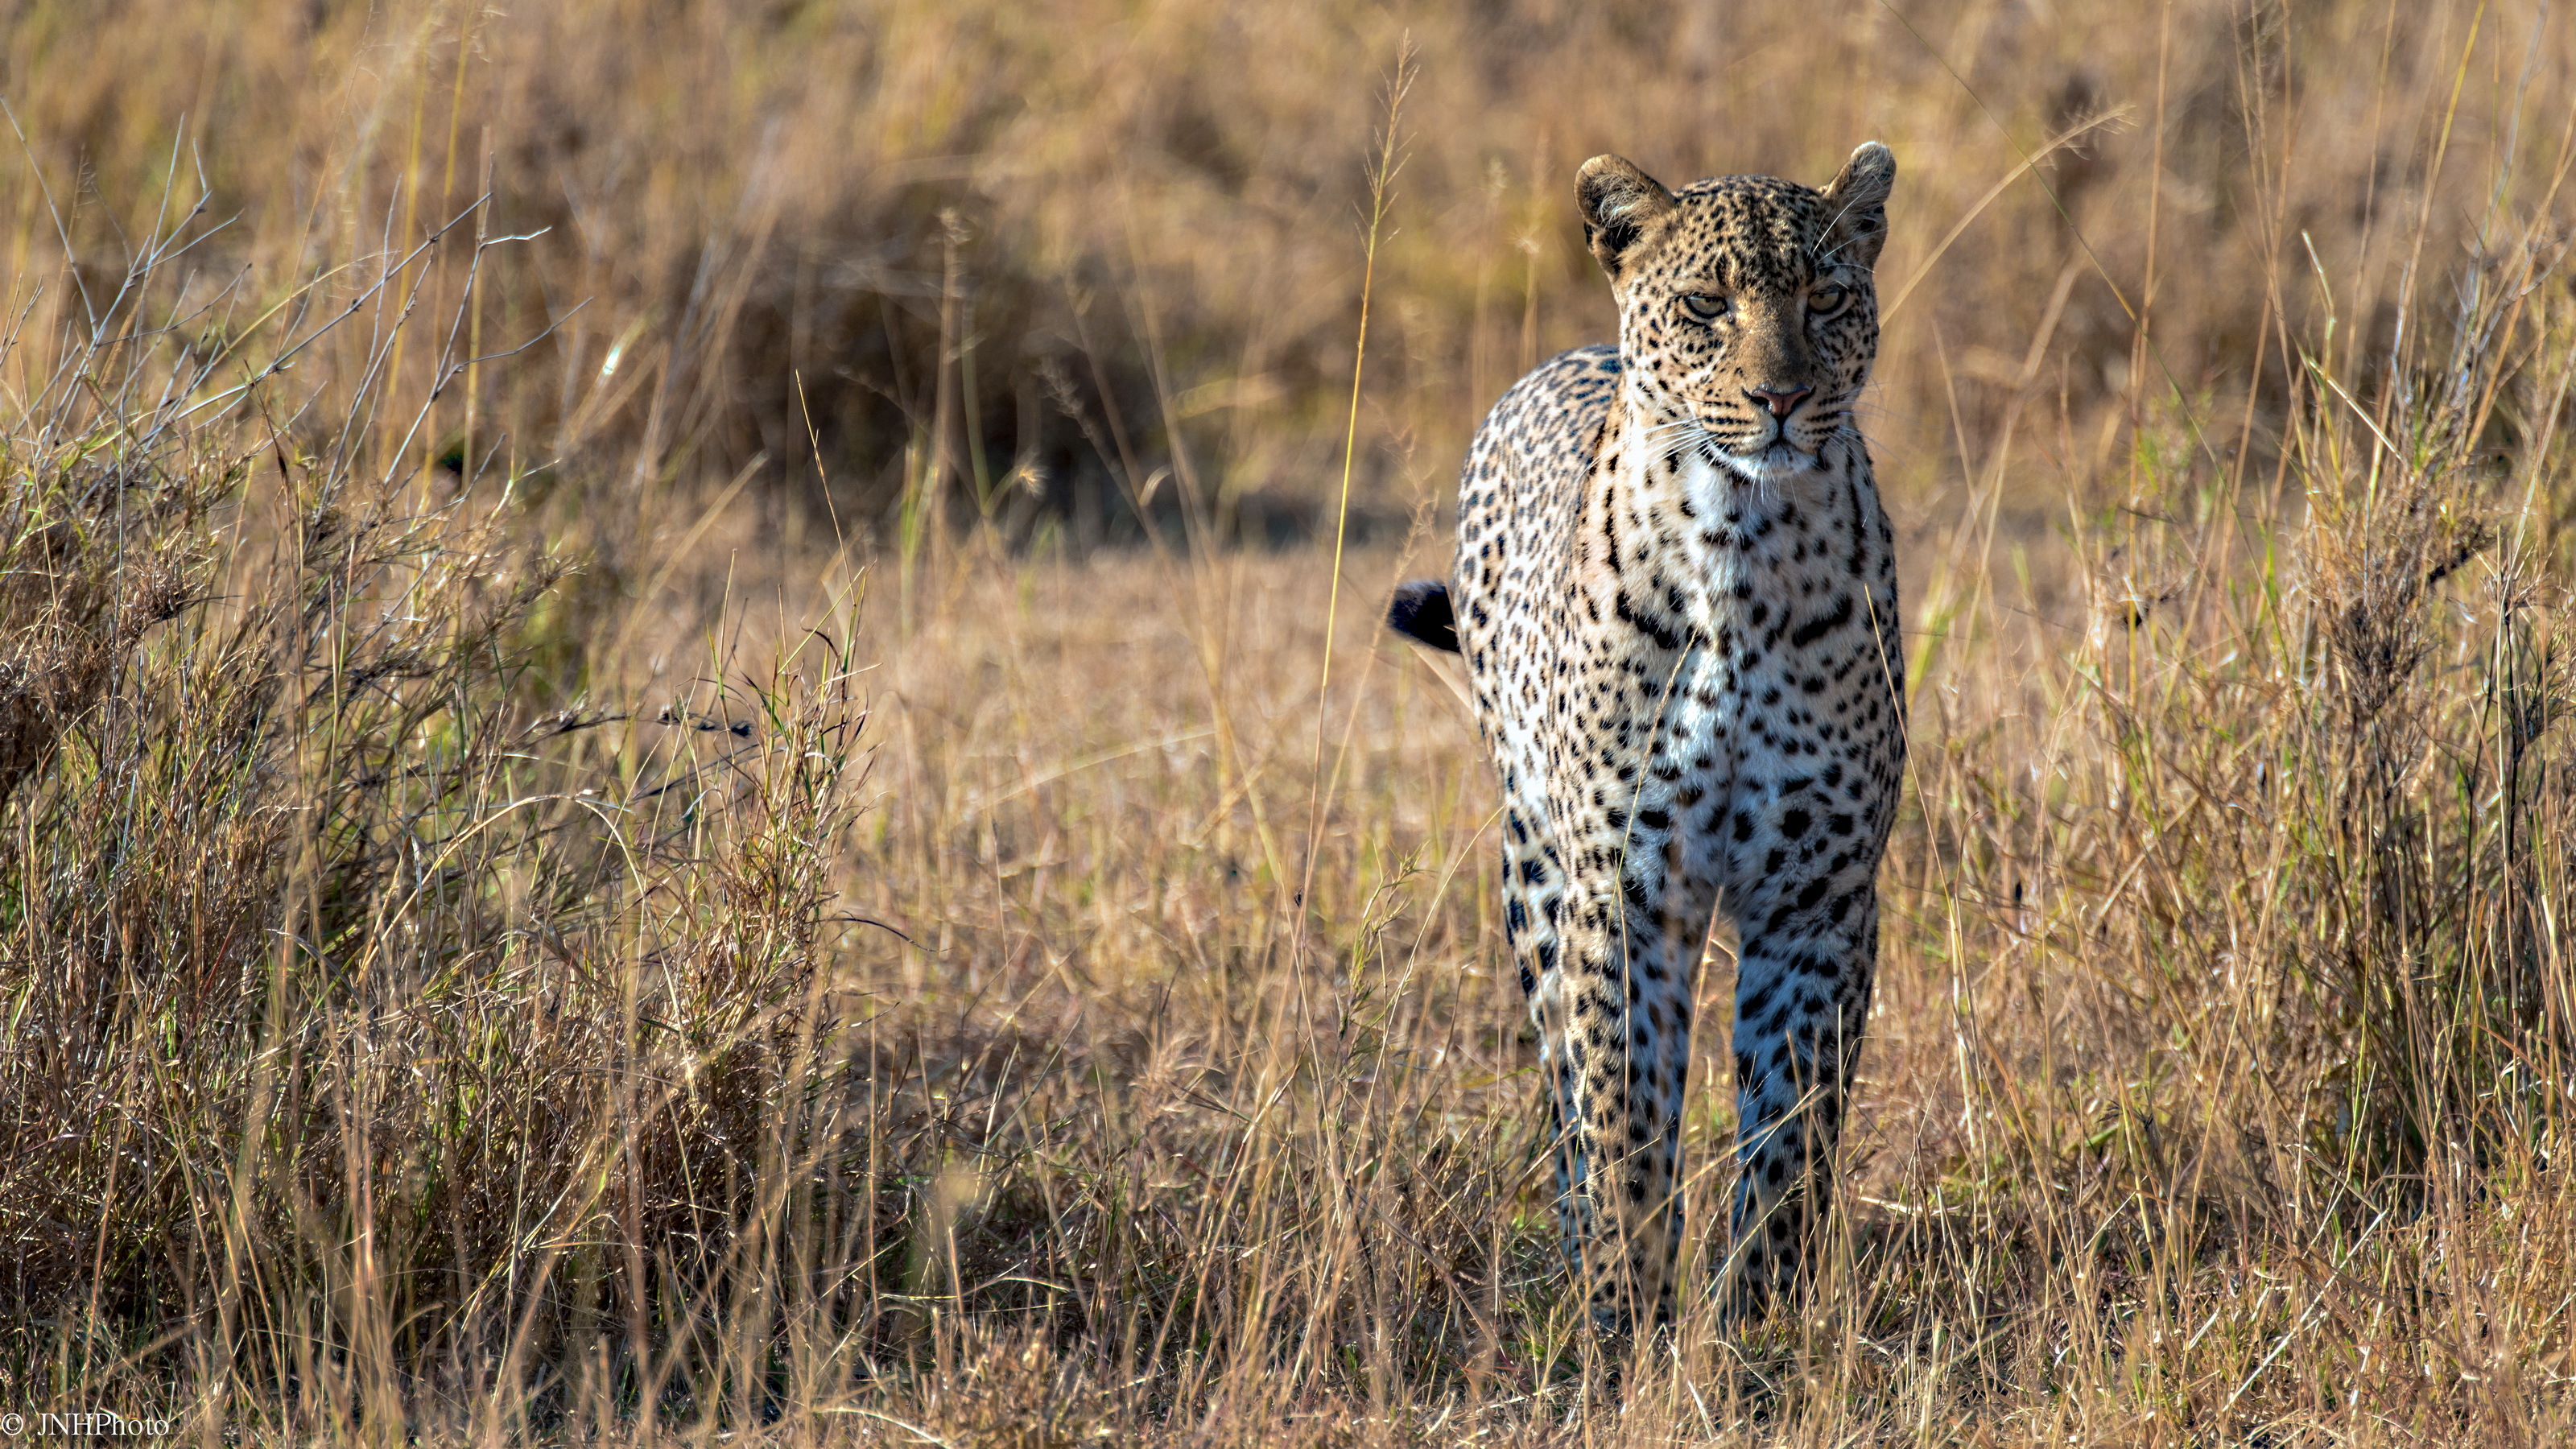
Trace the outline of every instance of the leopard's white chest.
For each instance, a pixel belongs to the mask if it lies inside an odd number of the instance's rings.
[[[1841,651],[1825,646],[1848,638],[1854,614],[1871,608],[1870,591],[1856,573],[1855,543],[1873,524],[1853,447],[1837,439],[1815,466],[1752,478],[1709,457],[1690,457],[1662,481],[1661,501],[1680,559],[1636,559],[1632,571],[1676,586],[1688,623],[1689,644],[1670,660],[1655,690],[1654,755],[1664,775],[1646,780],[1639,798],[1718,804],[1747,790],[1765,796],[1821,758],[1839,726],[1835,706],[1842,695],[1863,687]],[[1709,832],[1706,849],[1723,850],[1722,830]],[[1704,824],[1724,825],[1720,808]]]

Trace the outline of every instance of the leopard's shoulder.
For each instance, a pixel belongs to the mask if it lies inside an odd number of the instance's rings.
[[[1623,364],[1619,347],[1605,344],[1574,348],[1544,361],[1504,392],[1478,430],[1461,476],[1459,542],[1462,583],[1490,571],[1498,553],[1537,543],[1573,505],[1617,396]],[[1481,558],[1486,568],[1472,567]]]

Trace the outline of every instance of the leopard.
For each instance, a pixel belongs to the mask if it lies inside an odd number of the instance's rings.
[[[1619,155],[1593,157],[1575,177],[1583,234],[1618,303],[1618,341],[1556,355],[1507,389],[1474,436],[1461,475],[1452,575],[1398,587],[1386,623],[1421,646],[1462,656],[1473,713],[1500,787],[1503,934],[1535,1025],[1559,1238],[1595,1325],[1619,1332],[1673,1320],[1682,1226],[1682,1143],[1698,976],[1721,917],[1734,928],[1735,1169],[1727,1250],[1708,1277],[1728,1322],[1760,1314],[1811,1289],[1878,959],[1878,873],[1896,812],[1906,755],[1906,698],[1893,530],[1856,417],[1878,350],[1877,266],[1896,169],[1888,147],[1869,141],[1819,190],[1771,176],[1722,176],[1671,190]]]

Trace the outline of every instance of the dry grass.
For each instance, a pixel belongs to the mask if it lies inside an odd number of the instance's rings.
[[[2567,177],[2576,31],[2531,4],[2277,6],[1745,8],[1724,23],[1619,6],[1322,14],[1289,7],[583,5],[307,7],[157,0],[110,23],[42,2],[0,17],[0,92],[26,139],[0,180],[9,301],[0,418],[0,1411],[155,1413],[212,1442],[1345,1443],[2528,1443],[2576,1420],[2576,959],[2571,959],[2567,396],[2576,361]],[[1585,1341],[1552,1273],[1521,1004],[1501,957],[1486,767],[1459,707],[1366,608],[1394,578],[1439,568],[1445,477],[1483,405],[1527,360],[1608,326],[1562,192],[1581,156],[1615,146],[1668,177],[1769,169],[1813,180],[1868,134],[1904,165],[1881,281],[1895,308],[1869,426],[1905,536],[1916,737],[1845,1207],[1813,1309],[1724,1335],[1705,1312],[1636,1358]],[[1327,604],[1379,85],[1408,27],[1420,59],[1374,281],[1340,608]],[[1691,1278],[1721,1251],[1728,1104],[1704,1089],[1692,1119]]]

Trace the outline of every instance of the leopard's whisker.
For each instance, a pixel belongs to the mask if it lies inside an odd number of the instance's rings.
[[[1668,461],[1698,445],[1715,441],[1704,425],[1695,417],[1686,417],[1646,429],[1646,439],[1659,461]]]

